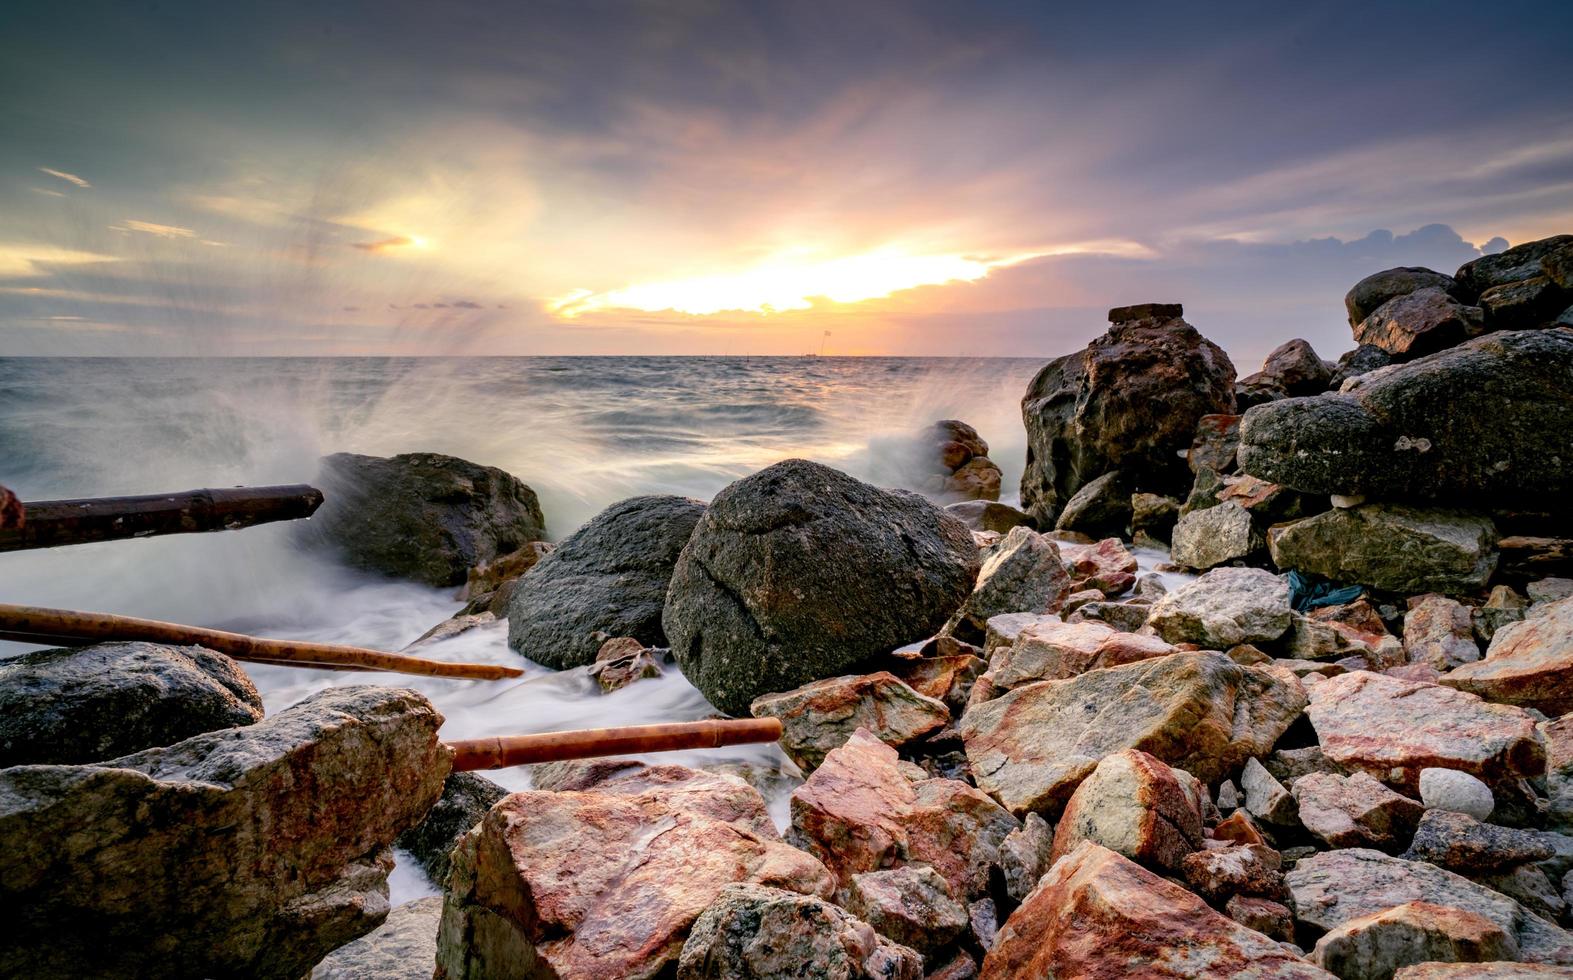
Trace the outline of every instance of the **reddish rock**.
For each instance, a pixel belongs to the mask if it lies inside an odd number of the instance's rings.
[[[466,583],[458,598],[462,601],[473,601],[480,596],[494,594],[503,586],[517,579],[553,550],[555,546],[545,541],[533,541],[514,551],[469,569]],[[495,613],[506,615],[506,605],[501,610],[491,609]]]
[[[1088,841],[1054,865],[1022,906],[1011,915],[984,961],[981,976],[987,980],[1044,977],[1115,978],[1136,976],[1156,978],[1327,978],[1332,975],[1291,954],[1273,940],[1214,911],[1187,889],[1161,878],[1115,852]]]
[[[608,640],[596,654],[596,662],[589,667],[589,672],[604,693],[609,693],[622,688],[638,680],[663,676],[660,654],[647,648],[638,640],[631,637],[622,637]]]
[[[1215,905],[1226,902],[1231,896],[1254,896],[1279,902],[1288,900],[1289,894],[1282,871],[1280,853],[1262,844],[1213,846],[1186,856],[1180,866],[1184,879],[1197,893]]]
[[[1411,661],[1427,663],[1439,671],[1445,671],[1480,659],[1480,650],[1475,640],[1470,610],[1455,600],[1434,593],[1409,599],[1409,608],[1404,617],[1404,646]]]
[[[1281,942],[1292,942],[1294,935],[1293,912],[1281,902],[1255,896],[1237,895],[1232,897],[1225,903],[1224,912],[1232,920],[1248,928]]]
[[[939,950],[960,935],[970,924],[968,909],[955,899],[945,879],[927,865],[911,864],[897,868],[854,875],[847,896],[846,909],[872,926],[880,934],[926,954]]]
[[[1405,295],[1395,297],[1380,306],[1353,329],[1356,343],[1378,346],[1399,360],[1406,360],[1453,346],[1484,331],[1483,314],[1479,307],[1463,305],[1439,287],[1423,287]]]
[[[754,700],[750,710],[755,717],[776,717],[782,721],[781,747],[806,775],[820,765],[828,752],[842,745],[857,730],[866,729],[888,745],[901,747],[943,728],[950,720],[949,710],[939,700],[921,695],[890,673],[884,671],[872,674],[844,676],[817,681],[788,692],[764,695]]]
[[[1479,964],[1449,963],[1425,963],[1402,968],[1393,975],[1394,980],[1565,980],[1573,976],[1573,967],[1566,967],[1538,964],[1506,962]]]
[[[1398,968],[1425,962],[1451,962],[1474,963],[1516,959],[1519,953],[1516,937],[1497,923],[1481,914],[1416,900],[1346,922],[1319,939],[1309,958],[1345,980],[1374,980],[1391,977]]]
[[[1154,869],[1177,872],[1185,858],[1203,846],[1201,795],[1206,792],[1190,774],[1171,768],[1146,752],[1128,750],[1106,756],[1073,793],[1057,826],[1051,860],[1058,860],[1088,839]]]
[[[991,660],[987,676],[995,696],[1033,681],[1072,678],[1093,669],[1118,666],[1174,653],[1175,647],[1156,637],[1122,632],[1104,624],[1091,622],[1067,623],[1050,620],[1024,628],[1009,647],[998,650]]]
[[[1538,730],[1547,751],[1546,783],[1551,815],[1555,820],[1573,829],[1573,714],[1567,714],[1557,719],[1539,724]]]
[[[814,896],[829,896],[835,882],[821,862],[780,840],[759,793],[738,780],[675,767],[654,767],[604,781],[587,791],[517,793],[496,804],[455,849],[439,938],[437,978],[530,975],[641,978],[661,976],[673,968],[693,923],[730,883],[749,882]]]
[[[1333,848],[1370,847],[1391,852],[1407,847],[1425,810],[1421,804],[1394,792],[1367,773],[1359,772],[1347,777],[1324,773],[1309,774],[1295,781],[1292,792],[1299,805],[1300,821],[1306,829]]]
[[[1302,339],[1293,339],[1275,348],[1267,357],[1259,374],[1242,379],[1242,384],[1249,384],[1255,379],[1268,381],[1292,397],[1318,394],[1327,390],[1332,376],[1330,368],[1316,353],[1310,343]]]
[[[1198,419],[1194,437],[1187,454],[1187,462],[1193,472],[1208,469],[1220,474],[1227,474],[1235,471],[1241,415],[1227,414],[1203,415]]]
[[[959,781],[947,779],[909,779],[897,765],[897,753],[868,732],[860,729],[845,745],[829,753],[824,762],[791,796],[792,838],[812,854],[823,859],[837,877],[843,890],[850,887],[853,875],[917,862],[929,864],[946,880],[956,898],[969,898],[983,894],[1004,838],[1017,827],[1017,822],[985,793]]]
[[[1073,590],[1096,589],[1110,597],[1120,596],[1133,586],[1138,568],[1138,560],[1126,549],[1120,538],[1105,538],[1091,545],[1084,544],[1060,543],[1059,548],[1061,559],[1070,575]]]
[[[1429,767],[1457,769],[1475,775],[1490,784],[1539,774],[1544,768],[1545,752],[1534,736],[1534,720],[1516,707],[1488,703],[1470,694],[1447,687],[1360,671],[1325,679],[1306,688],[1311,702],[1307,711],[1327,759],[1368,773],[1415,793],[1420,770]]]
[[[1213,839],[1223,841],[1249,846],[1266,844],[1266,840],[1258,827],[1244,810],[1237,810],[1228,817],[1218,823],[1213,829]]]
[[[1177,653],[1118,667],[1093,670],[1072,679],[1035,682],[988,701],[970,706],[958,726],[977,785],[1018,814],[1034,811],[1053,817],[1104,756],[1129,748],[1141,749],[1210,783],[1226,777],[1253,755],[1265,754],[1303,709],[1305,695],[1298,681],[1271,667],[1241,667],[1219,652]]]
[[[1478,695],[1491,701],[1534,708],[1552,716],[1573,711],[1573,596],[1547,604],[1528,619],[1504,626],[1495,633],[1484,660],[1462,666],[1442,677],[1442,684]]]
[[[986,662],[971,653],[961,653],[947,656],[931,656],[902,660],[892,659],[888,664],[889,671],[919,694],[943,702],[954,715],[959,715],[976,680],[986,668]],[[977,649],[956,641],[956,646],[973,650]]]

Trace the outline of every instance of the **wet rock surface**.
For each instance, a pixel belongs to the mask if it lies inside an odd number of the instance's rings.
[[[440,885],[446,880],[450,864],[450,855],[459,838],[478,823],[489,809],[508,794],[507,790],[481,775],[470,772],[453,772],[445,780],[441,795],[418,824],[402,833],[397,839],[397,845],[413,855],[432,881]]]
[[[678,496],[643,496],[622,501],[602,511],[533,566],[516,582],[508,610],[509,646],[538,663],[558,669],[590,665],[607,637],[631,637],[650,647],[667,645],[661,622],[667,591],[678,557],[705,509],[701,502]]]
[[[1392,505],[1368,504],[1353,508],[1329,510],[1314,517],[1274,528],[1268,539],[1273,562],[1279,567],[1314,574],[1340,583],[1359,584],[1384,591],[1405,594],[1433,592],[1452,594],[1466,593],[1484,586],[1497,566],[1496,529],[1489,518],[1474,513]]]
[[[229,657],[201,647],[118,641],[76,649],[45,650],[0,660],[0,767],[34,764],[76,764],[100,761],[179,741],[208,731],[252,724],[263,718],[262,700],[247,674]]]
[[[830,468],[798,459],[767,468],[724,489],[713,501],[678,560],[662,620],[680,668],[713,705],[729,714],[744,715],[755,697],[843,673],[859,663],[935,633],[970,594],[980,564],[968,530],[916,494],[876,489]]]

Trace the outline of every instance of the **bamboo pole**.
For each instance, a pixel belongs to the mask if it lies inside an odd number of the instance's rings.
[[[275,521],[308,518],[324,500],[321,491],[307,485],[202,489],[163,494],[22,502],[20,522],[0,521],[0,552],[51,547],[157,535],[232,530]]]
[[[769,717],[731,720],[716,720],[494,737],[450,742],[454,771],[471,771],[575,759],[689,749],[705,749],[738,744],[775,742],[780,738],[782,727],[779,719]]]
[[[259,638],[237,633],[118,615],[0,604],[0,638],[71,646],[106,641],[140,641],[203,646],[243,661],[329,669],[386,671],[414,675],[490,680],[522,676],[523,669],[501,665],[445,662],[349,646]]]

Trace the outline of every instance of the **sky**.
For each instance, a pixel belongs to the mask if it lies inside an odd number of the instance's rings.
[[[647,354],[865,354],[1051,356],[1077,348],[1102,331],[1107,307],[1149,301],[1184,302],[1188,321],[1229,350],[1245,374],[1276,344],[1299,335],[1329,359],[1352,345],[1341,296],[1362,275],[1400,264],[1451,270],[1485,251],[1573,229],[1573,3],[1082,4],[853,0],[289,3],[9,2],[0,6],[0,355]]]

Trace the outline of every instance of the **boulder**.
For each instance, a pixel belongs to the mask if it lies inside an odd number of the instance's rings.
[[[854,875],[848,890],[847,910],[871,926],[881,935],[927,955],[939,950],[957,938],[970,924],[968,909],[954,898],[946,880],[927,865],[909,864],[900,867]]]
[[[1534,329],[1549,326],[1573,297],[1573,292],[1557,284],[1547,276],[1542,275],[1494,287],[1481,294],[1479,304],[1484,313],[1486,327],[1493,330]]]
[[[1289,893],[1281,868],[1280,853],[1262,844],[1210,846],[1184,857],[1181,870],[1187,884],[1210,903],[1221,905],[1236,896],[1264,898],[1276,902],[1288,901]]]
[[[1557,719],[1543,722],[1537,728],[1547,753],[1546,780],[1550,814],[1553,820],[1564,826],[1573,828],[1573,712]]]
[[[1379,346],[1368,344],[1362,344],[1340,356],[1335,370],[1328,386],[1329,390],[1338,391],[1347,380],[1366,374],[1393,363],[1393,356]]]
[[[1495,806],[1494,796],[1489,786],[1479,779],[1467,773],[1445,768],[1427,768],[1420,771],[1418,788],[1422,803],[1428,808],[1464,814],[1482,821],[1488,819]]]
[[[1516,937],[1499,923],[1477,913],[1415,900],[1345,922],[1319,939],[1309,958],[1344,980],[1388,980],[1400,967],[1429,962],[1475,963],[1516,959],[1519,952]]]
[[[987,621],[994,616],[1011,613],[1044,613],[1057,611],[1062,601],[1071,591],[1071,581],[1054,541],[1024,526],[1011,529],[1005,537],[985,553],[975,587],[947,626],[948,632],[965,641],[980,641],[984,639]]]
[[[1545,860],[1554,856],[1554,848],[1535,833],[1483,823],[1468,815],[1442,810],[1427,810],[1416,829],[1411,846],[1403,856],[1410,860],[1425,861],[1458,873],[1473,876],[1510,869],[1518,865]]]
[[[38,651],[0,660],[0,767],[34,764],[78,764],[105,760],[158,746],[170,745],[204,732],[253,724],[263,718],[263,701],[248,676],[227,656],[196,646],[172,646],[142,642],[110,642],[82,648]]]
[[[1006,892],[1014,902],[1024,901],[1053,862],[1054,829],[1037,813],[1028,813],[1021,827],[1007,835],[1001,846],[999,864]]]
[[[1400,968],[1393,976],[1395,980],[1554,980],[1565,980],[1573,975],[1573,968],[1551,965],[1504,962],[1476,964],[1472,963],[1447,963],[1430,962]]]
[[[1316,353],[1310,343],[1302,339],[1294,339],[1279,346],[1268,355],[1260,372],[1241,380],[1245,385],[1255,380],[1266,382],[1282,390],[1289,396],[1318,394],[1328,389],[1332,374],[1331,368]]]
[[[898,764],[897,753],[866,731],[859,731],[844,745],[830,752],[826,759],[791,796],[792,840],[830,866],[845,894],[855,875],[913,863],[928,864],[945,879],[956,899],[967,900],[984,894],[1002,842],[1019,824],[983,792],[960,781],[940,778],[909,778]]]
[[[1275,641],[1289,628],[1291,621],[1288,582],[1283,578],[1258,568],[1216,568],[1163,597],[1152,608],[1147,624],[1160,636],[1171,643],[1192,642],[1208,649],[1225,650],[1237,644]]]
[[[663,615],[664,628],[682,672],[720,711],[743,715],[755,697],[844,673],[864,661],[935,633],[970,594],[979,569],[978,553],[966,528],[915,493],[876,489],[826,466],[790,459],[730,485],[714,498],[677,561]]]
[[[1198,420],[1195,434],[1186,455],[1187,464],[1194,474],[1209,470],[1220,475],[1234,472],[1239,441],[1239,427],[1242,416],[1237,414],[1202,415]]]
[[[1406,680],[1364,671],[1354,671],[1310,685],[1308,714],[1326,758],[1350,768],[1364,770],[1384,781],[1414,792],[1422,769],[1434,767],[1455,769],[1477,776],[1490,784],[1536,776],[1545,766],[1545,751],[1535,737],[1533,718],[1519,708],[1487,703],[1472,695],[1435,684]]]
[[[506,616],[507,597],[511,596],[514,582],[556,547],[547,541],[533,541],[514,551],[470,569],[460,598],[469,603],[461,613],[476,613],[487,611]]]
[[[697,919],[678,959],[676,980],[768,980],[787,976],[844,978],[848,980],[922,980],[924,958],[914,950],[886,939],[867,923],[819,898],[756,884],[727,885]]]
[[[1244,807],[1251,816],[1264,823],[1281,827],[1293,827],[1298,821],[1298,803],[1295,795],[1288,791],[1255,757],[1247,760],[1241,772],[1240,783],[1245,796]]]
[[[1537,609],[1534,616],[1521,622],[1508,624],[1496,632],[1483,660],[1459,667],[1443,677],[1441,684],[1478,695],[1491,701],[1533,708],[1550,715],[1558,715],[1573,711],[1573,598],[1564,598]]]
[[[1132,495],[1130,527],[1133,540],[1140,543],[1144,538],[1161,543],[1169,541],[1179,517],[1180,501],[1173,497],[1150,493],[1139,492]]]
[[[1523,621],[1528,615],[1530,602],[1508,585],[1500,584],[1491,588],[1487,601],[1473,610],[1473,634],[1489,645],[1498,630],[1512,623]]]
[[[397,845],[412,854],[431,880],[440,885],[446,880],[450,866],[450,855],[459,838],[478,823],[489,809],[508,794],[507,790],[481,775],[471,772],[452,772],[447,777],[440,797],[418,824],[402,833],[397,839]]]
[[[632,497],[603,510],[527,571],[516,583],[508,611],[510,646],[532,660],[557,670],[592,664],[607,637],[631,637],[650,647],[666,646],[668,640],[662,628],[662,610],[678,556],[705,510],[703,503],[679,496]]]
[[[1481,659],[1481,652],[1475,640],[1471,614],[1468,608],[1452,599],[1433,593],[1409,599],[1409,608],[1404,617],[1403,638],[1405,650],[1411,662],[1427,663],[1441,672]]]
[[[1254,896],[1234,895],[1224,905],[1224,913],[1232,920],[1247,928],[1283,943],[1290,943],[1294,937],[1293,913],[1287,906],[1279,902]],[[1298,952],[1300,948],[1291,946],[1293,951]]]
[[[774,717],[782,720],[783,730],[780,746],[805,775],[817,768],[829,752],[845,743],[858,729],[866,729],[886,744],[899,748],[927,736],[950,722],[950,713],[944,703],[918,693],[890,673],[882,671],[874,674],[845,676],[814,682],[792,691],[760,696],[750,706],[754,717]]]
[[[1104,756],[1130,748],[1142,750],[1209,783],[1225,778],[1252,756],[1266,753],[1305,707],[1305,693],[1294,677],[1270,667],[1242,667],[1220,653],[1198,652],[1177,654],[1088,672],[1072,679],[1042,681],[1022,686],[997,699],[970,705],[958,726],[977,785],[1018,815],[1036,811],[1053,818]]]
[[[751,883],[811,896],[828,896],[834,883],[821,862],[781,841],[758,792],[737,779],[671,766],[637,768],[576,791],[525,791],[499,801],[455,848],[438,942],[437,978],[474,978],[521,975],[651,978],[670,974],[696,921],[733,882]]]
[[[1368,847],[1394,853],[1408,845],[1425,810],[1422,805],[1389,789],[1369,774],[1358,772],[1348,777],[1322,773],[1309,774],[1295,781],[1293,791],[1299,810],[1299,819],[1305,829],[1333,848]]]
[[[1111,471],[1086,483],[1066,501],[1054,525],[1056,530],[1077,532],[1093,536],[1124,535],[1132,519],[1131,481],[1119,471]]]
[[[1150,309],[1142,316],[1127,309],[1109,330],[1082,351],[1050,361],[1032,381],[1021,405],[1028,436],[1028,455],[1021,488],[1022,503],[1043,527],[1051,524],[1074,494],[1093,479],[1116,470],[1141,474],[1154,485],[1135,488],[1161,491],[1183,476],[1176,453],[1190,446],[1200,417],[1233,412],[1235,371],[1226,354],[1170,310]]]
[[[1493,333],[1416,361],[1367,374],[1346,384],[1346,391],[1258,406],[1247,413],[1241,424],[1240,466],[1245,472],[1307,493],[1369,496],[1389,500],[1438,499],[1488,507],[1554,508],[1573,488],[1573,455],[1567,452],[1565,433],[1573,429],[1573,398],[1567,380],[1573,369],[1573,329],[1557,329]]]
[[[1024,512],[1010,505],[1001,503],[996,500],[978,500],[974,499],[949,504],[944,508],[945,512],[973,531],[988,531],[1006,534],[1016,526],[1032,526],[1032,518]]]
[[[959,716],[979,675],[986,669],[986,662],[971,653],[959,653],[954,655],[924,656],[913,658],[890,658],[886,663],[888,671],[919,694],[942,702],[954,716]],[[967,650],[977,650],[971,646],[957,645]]]
[[[661,677],[664,673],[662,665],[666,651],[647,647],[638,639],[631,637],[615,637],[602,643],[588,672],[603,693],[612,693],[640,680]]]
[[[981,976],[985,980],[1036,977],[1104,977],[1137,976],[1159,978],[1237,977],[1246,978],[1328,978],[1333,976],[1288,952],[1274,940],[1218,914],[1185,888],[1157,876],[1111,850],[1088,841],[1055,864],[1024,903],[1010,916],[984,961]]]
[[[1273,528],[1268,539],[1273,562],[1281,569],[1293,569],[1343,583],[1359,584],[1382,591],[1409,594],[1429,592],[1460,594],[1483,587],[1497,566],[1496,530],[1490,518],[1466,512],[1383,504],[1366,504],[1352,508],[1337,508],[1303,520]]]
[[[1424,287],[1404,295],[1388,300],[1354,327],[1354,339],[1358,344],[1377,346],[1392,355],[1395,361],[1404,361],[1452,347],[1484,331],[1483,312],[1479,307],[1462,304],[1441,288]]]
[[[1532,278],[1546,271],[1542,263],[1544,259],[1573,244],[1573,235],[1561,235],[1525,243],[1495,254],[1483,256],[1466,263],[1457,270],[1455,278],[1460,296],[1472,300],[1493,287]]]
[[[323,458],[319,480],[326,500],[302,531],[310,539],[334,548],[350,566],[439,586],[464,584],[469,570],[546,537],[545,521],[534,491],[503,470],[436,453],[410,453],[387,458],[339,452]]]
[[[0,770],[0,903],[9,911],[0,938],[0,976],[301,977],[328,952],[374,929],[388,913],[387,875],[393,864],[389,847],[400,833],[414,825],[438,797],[449,766],[448,752],[436,739],[442,718],[424,697],[409,690],[357,686],[327,689],[254,725],[201,734],[172,745],[89,765],[22,765]]]
[[[383,923],[370,933],[335,950],[311,970],[308,980],[363,980],[374,977],[380,980],[430,980],[436,956],[436,937],[441,917],[443,900],[441,896],[430,896],[394,908]]]
[[[1233,502],[1223,502],[1216,506],[1192,511],[1179,519],[1172,532],[1171,558],[1174,563],[1196,569],[1204,570],[1253,557],[1265,551],[1266,537],[1247,510]]]
[[[1127,750],[1105,756],[1073,793],[1056,828],[1051,861],[1064,857],[1085,841],[1094,842],[1158,871],[1177,873],[1186,857],[1203,847],[1202,798],[1206,790],[1187,772],[1173,769],[1144,751]]]
[[[951,473],[944,482],[943,487],[946,496],[966,500],[998,501],[1002,483],[1002,472],[996,463],[986,457],[979,456],[971,459]]]
[[[1286,875],[1301,926],[1330,932],[1351,921],[1410,902],[1423,901],[1476,914],[1490,920],[1517,942],[1521,960],[1540,963],[1573,964],[1573,937],[1505,895],[1426,862],[1411,861],[1367,849],[1352,848],[1314,854],[1299,861]]]
[[[1076,677],[1094,669],[1112,667],[1176,653],[1174,646],[1156,637],[1118,631],[1102,623],[1090,622],[1068,623],[1049,621],[1024,628],[1010,646],[996,649],[985,676],[993,697],[1033,681]]]
[[[1378,308],[1391,299],[1409,294],[1423,288],[1438,288],[1451,293],[1456,288],[1453,277],[1422,267],[1399,267],[1372,274],[1359,281],[1346,295],[1344,300],[1350,326],[1356,327]]]
[[[1133,586],[1139,566],[1138,561],[1119,538],[1105,538],[1091,544],[1070,542],[1060,542],[1058,546],[1061,558],[1070,574],[1073,589],[1077,591],[1092,588],[1112,597],[1123,594]]]

